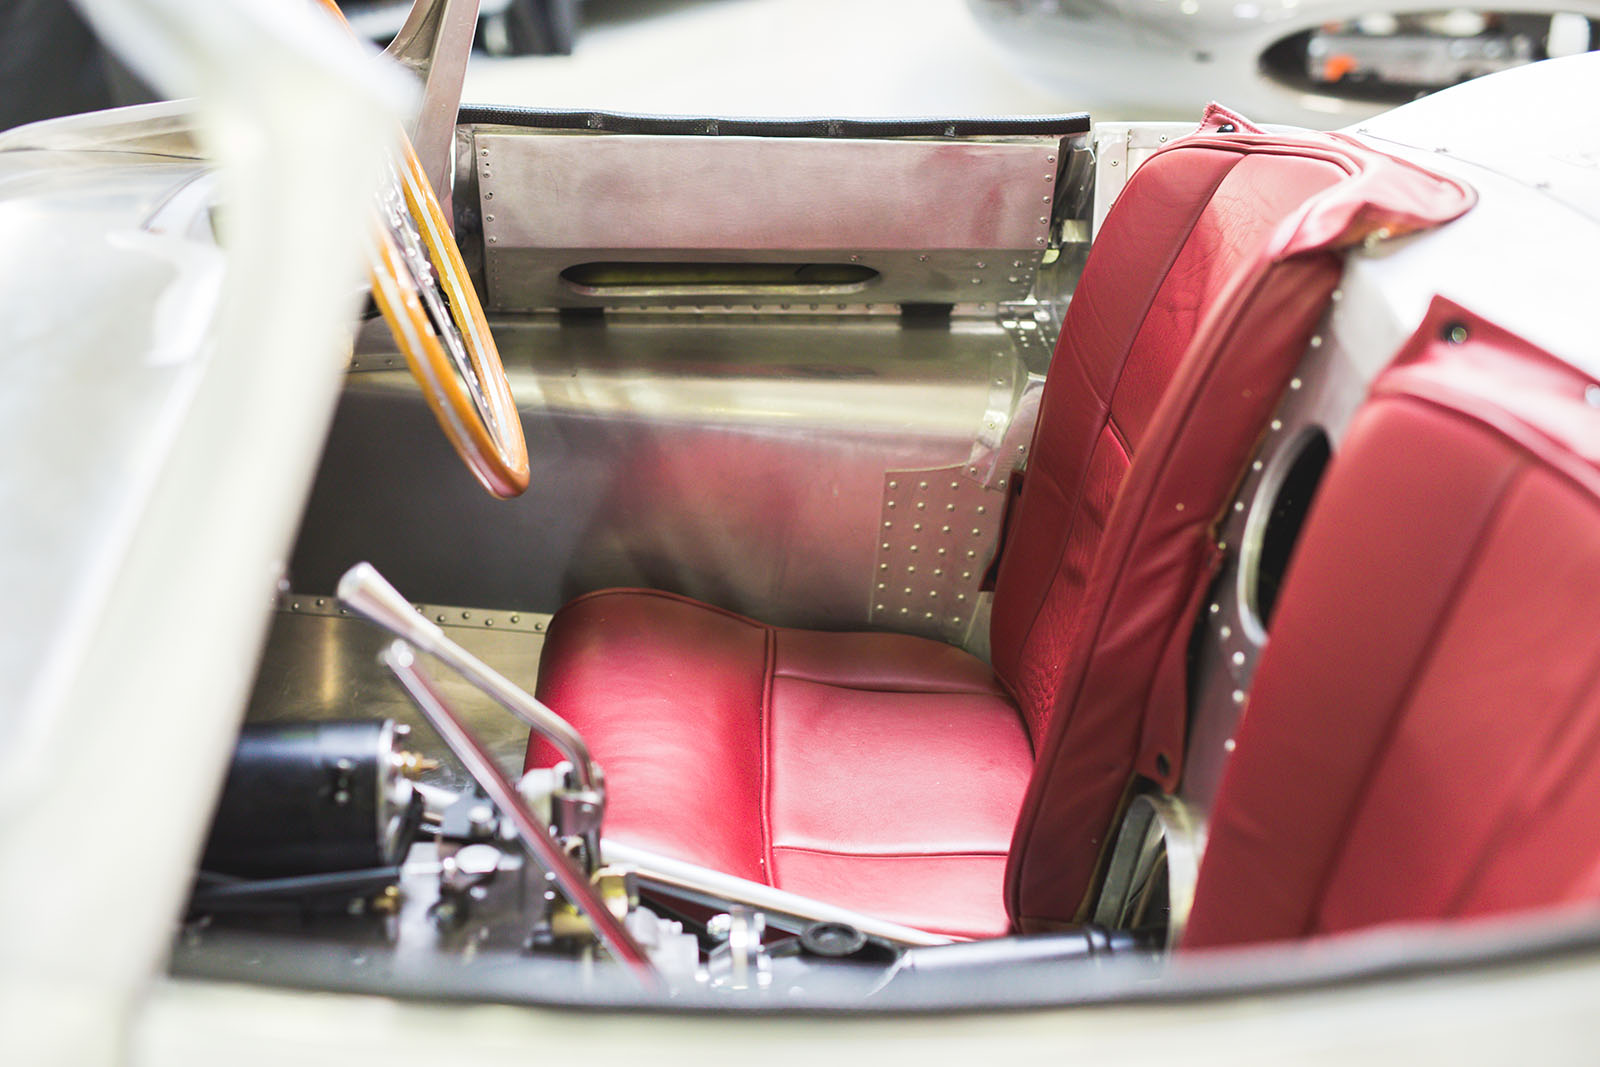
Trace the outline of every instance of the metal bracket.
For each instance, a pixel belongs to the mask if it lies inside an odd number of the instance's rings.
[[[381,658],[411,699],[515,831],[515,835],[542,869],[550,876],[568,900],[584,912],[598,940],[647,988],[655,988],[657,977],[647,954],[596,892],[585,871],[578,869],[558,846],[548,825],[540,820],[523,803],[515,787],[498,768],[493,759],[461,721],[416,662],[413,649],[402,639],[388,645]]]
[[[448,220],[454,217],[451,209],[456,118],[468,59],[478,20],[479,0],[416,0],[405,22],[385,53],[415,75],[422,84],[422,97],[415,122],[407,129],[429,182]]]
[[[1168,913],[1167,946],[1171,950],[1180,940],[1192,906],[1205,839],[1205,825],[1198,812],[1173,795],[1146,793],[1134,797],[1122,821],[1092,921],[1112,929],[1138,928],[1144,915],[1163,902],[1150,898],[1161,867],[1165,868]]]
[[[997,355],[991,364],[989,394],[984,414],[963,474],[990,491],[1003,492],[1008,484],[1010,473],[1025,463],[1037,417],[1045,379],[1043,375],[1032,373],[1015,355]]]

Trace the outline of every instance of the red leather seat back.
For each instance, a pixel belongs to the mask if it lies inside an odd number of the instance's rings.
[[[1337,162],[1285,152],[1258,152],[1239,140],[1202,134],[1153,157],[1134,174],[1105,221],[1071,301],[1051,364],[1024,481],[997,574],[990,632],[993,668],[1017,701],[1037,745],[1050,721],[1068,651],[1075,641],[1080,601],[1118,490],[1145,438],[1154,411],[1203,317],[1263,248],[1276,225],[1313,195],[1348,174]],[[1216,130],[1219,118],[1202,129]]]
[[[1188,948],[1311,936],[1391,921],[1469,916],[1600,897],[1600,513],[1600,411],[1585,398],[1593,380],[1441,299],[1355,420],[1328,474],[1283,587],[1274,626],[1210,823],[1209,843],[1184,944]]]
[[[1397,235],[1457,216],[1472,202],[1466,189],[1334,136],[1302,138],[1215,131],[1234,117],[1213,112],[1199,135],[1154,156],[1134,177],[1108,219],[1071,304],[1046,390],[1033,452],[997,585],[992,633],[996,671],[1013,692],[1033,732],[1038,761],[1014,836],[1007,876],[1007,911],[1023,930],[1078,919],[1105,839],[1135,773],[1171,790],[1181,770],[1185,708],[1184,649],[1217,552],[1214,527],[1263,428],[1302,355],[1342,271],[1342,249],[1382,227]]]

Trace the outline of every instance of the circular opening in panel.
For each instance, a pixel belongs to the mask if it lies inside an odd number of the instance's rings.
[[[1240,562],[1244,614],[1264,638],[1277,603],[1280,588],[1302,528],[1332,453],[1328,435],[1319,427],[1309,427],[1269,465],[1246,524]]]

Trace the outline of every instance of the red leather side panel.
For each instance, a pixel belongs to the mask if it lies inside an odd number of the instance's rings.
[[[784,629],[777,650],[775,672],[779,678],[801,679],[868,691],[884,691],[969,693],[1004,698],[1004,692],[985,663],[957,648],[935,642],[911,640],[902,635],[885,633],[857,633],[844,638],[834,633]]]
[[[1600,654],[1600,474],[1600,412],[1583,400],[1589,379],[1440,300],[1398,364],[1381,378],[1334,460],[1288,575],[1233,757],[1219,794],[1185,947],[1193,948],[1307,936],[1399,920],[1466,916],[1594,898],[1600,888]],[[1440,339],[1457,323],[1469,329],[1465,345]]]

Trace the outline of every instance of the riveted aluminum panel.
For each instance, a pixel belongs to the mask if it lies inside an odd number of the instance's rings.
[[[1010,333],[997,322],[958,318],[915,325],[896,315],[688,315],[639,312],[560,324],[554,315],[496,322],[496,333],[521,410],[533,469],[530,491],[515,501],[488,500],[444,444],[404,370],[376,350],[361,353],[332,435],[291,570],[298,588],[327,591],[352,561],[368,558],[409,595],[429,602],[552,611],[575,595],[605,586],[630,585],[674,590],[778,624],[843,629],[874,625],[954,638],[961,626],[873,610],[888,480],[903,471],[941,471],[966,487],[958,497],[972,572],[980,572],[994,550],[1007,464],[972,461],[980,434],[996,434],[1009,454],[1031,431],[1033,409],[999,410],[1001,397],[1026,396],[1030,377]],[[947,591],[965,619],[976,585]]]
[[[1371,344],[1361,328],[1340,315],[1344,307],[1344,290],[1335,291],[1330,309],[1309,344],[1229,508],[1216,527],[1225,559],[1206,603],[1194,644],[1194,708],[1182,791],[1183,799],[1205,813],[1211,808],[1229,757],[1258,661],[1268,637],[1253,602],[1252,591],[1266,521],[1280,506],[1278,495],[1288,471],[1311,434],[1323,433],[1336,446],[1391,349],[1384,343]]]
[[[737,297],[740,303],[949,303],[1021,300],[1029,291],[1046,246],[1063,141],[1052,137],[987,140],[836,140],[742,137],[661,137],[477,128],[471,141],[483,224],[488,303],[498,310],[664,303],[661,294],[592,293],[561,278],[562,271],[586,263],[639,262],[849,265],[876,270],[877,277],[861,286],[714,287],[673,296],[682,306]]]
[[[333,596],[285,594],[280,598],[260,660],[249,703],[248,719],[255,723],[335,720],[357,718],[391,718],[412,729],[405,747],[439,761],[439,766],[421,777],[427,783],[457,790],[468,787],[472,781],[381,663],[378,655],[393,638],[388,633],[340,608]],[[448,636],[523,688],[533,690],[550,615],[419,604],[418,609],[446,630]],[[520,773],[529,732],[524,724],[454,672],[437,671],[435,681],[508,774]]]
[[[911,632],[959,644],[965,641],[973,621],[983,576],[992,558],[1005,505],[1004,480],[992,489],[973,479],[965,465],[939,469],[895,471],[885,476],[876,571],[869,619],[874,627]]]

